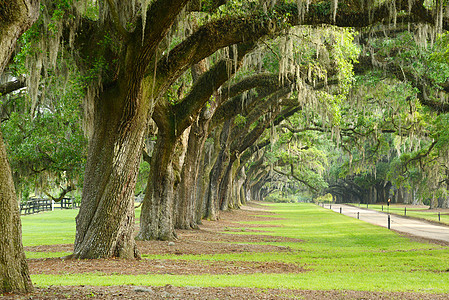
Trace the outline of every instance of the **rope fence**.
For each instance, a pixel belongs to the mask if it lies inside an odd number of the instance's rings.
[[[391,219],[391,215],[393,215],[402,216],[396,212],[389,212],[387,213],[384,209],[383,204],[381,210],[381,211],[387,214],[387,226],[389,230],[391,228],[391,224],[395,222]],[[334,210],[332,211],[338,212],[343,215],[343,207],[338,205],[339,204],[334,204]],[[327,204],[319,202],[318,205],[324,208],[328,208],[328,209],[332,210],[332,204],[328,203]],[[353,214],[355,218],[360,219],[361,215],[360,210]],[[435,216],[438,216],[438,222],[441,222],[441,212],[437,212],[439,213],[435,213]],[[403,216],[407,216],[407,207],[404,207],[404,211]],[[350,216],[350,213],[346,215]],[[372,211],[376,211],[378,210],[374,210]],[[368,203],[367,206],[368,208]]]

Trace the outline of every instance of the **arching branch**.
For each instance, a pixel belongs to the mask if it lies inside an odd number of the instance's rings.
[[[55,197],[53,196],[49,193],[45,191],[44,190],[44,194],[51,198],[52,200],[56,202],[60,202],[65,196],[68,193],[77,189],[72,185],[68,185],[67,188],[62,188],[62,190],[58,197]]]
[[[312,186],[311,184],[304,180],[300,178],[296,175],[294,173],[294,165],[292,164],[290,164],[290,172],[284,172],[278,169],[274,168],[272,169],[276,172],[280,174],[288,177],[290,176],[299,182],[303,183],[305,185],[312,190],[316,192],[318,192],[318,189]]]
[[[0,95],[4,95],[8,94],[25,87],[25,82],[24,78],[20,78],[13,81],[10,81],[0,85]]]
[[[291,126],[287,124],[282,124],[280,127],[288,130],[293,133],[298,133],[308,131],[317,131],[322,132],[326,131],[322,128],[320,127],[310,127],[298,128],[294,128]]]

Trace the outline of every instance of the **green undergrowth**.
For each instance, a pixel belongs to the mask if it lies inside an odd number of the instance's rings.
[[[373,204],[369,204],[368,208],[373,210],[382,211],[386,213],[388,212],[401,216],[406,216],[414,218],[427,220],[440,223],[442,224],[449,225],[449,214],[446,212],[440,212],[439,216],[437,211],[423,209],[422,207],[406,206],[406,211],[403,205],[398,206],[393,204],[388,207],[387,205]],[[365,205],[356,205],[362,208],[366,208],[366,203]]]
[[[256,224],[264,224],[263,232],[237,231],[225,231],[229,234],[278,236],[297,239],[278,242],[269,241],[256,243],[281,247],[279,252],[257,253],[235,253],[200,255],[151,255],[143,253],[145,259],[194,260],[204,263],[227,260],[230,264],[234,261],[262,262],[280,262],[296,264],[304,267],[308,271],[294,274],[195,275],[162,275],[158,274],[138,275],[107,275],[98,273],[68,274],[63,276],[42,274],[32,275],[32,280],[37,286],[58,285],[159,285],[170,284],[180,286],[227,286],[327,290],[400,291],[410,291],[432,293],[449,293],[449,247],[434,244],[414,242],[385,228],[372,225],[356,219],[345,216],[312,204],[267,204],[268,208],[277,214],[260,222],[248,222],[237,225],[241,228],[252,228]]]

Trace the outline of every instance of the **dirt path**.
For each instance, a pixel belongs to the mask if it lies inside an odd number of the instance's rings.
[[[445,243],[449,244],[449,227],[435,224],[428,222],[400,216],[391,214],[390,217],[390,229],[403,233],[423,238],[425,239],[441,241]],[[330,208],[336,212],[340,212],[340,208],[342,214],[365,221],[369,223],[384,227],[388,227],[388,213],[341,204],[333,204],[329,205],[325,205],[325,208]]]

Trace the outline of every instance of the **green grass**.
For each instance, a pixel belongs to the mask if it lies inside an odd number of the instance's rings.
[[[25,251],[26,257],[26,258],[31,259],[51,258],[62,257],[66,256],[71,254],[71,252],[39,252]]]
[[[274,235],[300,239],[305,242],[265,243],[280,246],[290,247],[291,251],[279,253],[245,253],[202,255],[143,255],[148,259],[174,259],[210,261],[247,261],[256,262],[277,261],[298,264],[309,270],[303,273],[291,274],[207,275],[108,275],[97,273],[66,275],[32,275],[32,280],[37,286],[58,285],[162,285],[169,284],[181,286],[234,286],[249,287],[330,290],[399,291],[412,291],[432,293],[449,293],[449,248],[433,244],[413,242],[391,231],[319,207],[312,204],[266,204],[283,219],[268,219],[262,223],[274,225],[261,229],[268,232],[232,232],[232,234],[251,234]],[[46,218],[51,219],[53,214],[48,214]],[[36,234],[47,235],[36,230]],[[23,223],[26,231],[27,223]]]
[[[74,242],[75,234],[75,218],[79,211],[78,209],[66,209],[62,210],[58,210],[23,216],[21,217],[22,225],[22,231],[23,245],[26,246],[49,245],[58,244],[66,244]]]
[[[412,217],[414,218],[423,219],[435,222],[440,222],[438,223],[449,225],[449,214],[445,213],[440,213],[440,221],[438,216],[438,212],[430,210],[426,210],[422,208],[418,208],[411,206],[407,206],[406,211],[406,216]],[[401,205],[399,206],[393,204],[388,207],[387,205],[383,205],[383,212],[388,212],[402,216],[404,216],[405,212],[404,206]],[[368,204],[368,208],[373,210],[382,211],[382,205],[378,204]],[[366,204],[361,204],[359,207],[366,208]]]
[[[449,274],[431,274],[424,279],[419,273],[411,273],[406,276],[393,272],[381,272],[371,273],[369,277],[371,281],[367,282],[366,273],[356,272],[348,274],[340,273],[329,274],[320,272],[312,273],[307,272],[296,274],[265,274],[243,275],[163,275],[156,274],[152,275],[122,275],[84,274],[58,276],[46,275],[32,275],[32,280],[40,286],[59,285],[99,285],[103,286],[116,285],[142,285],[161,286],[169,283],[173,285],[180,286],[223,287],[231,286],[236,287],[275,288],[321,290],[348,290],[371,291],[404,291],[442,293],[448,292],[445,286],[449,278]]]

